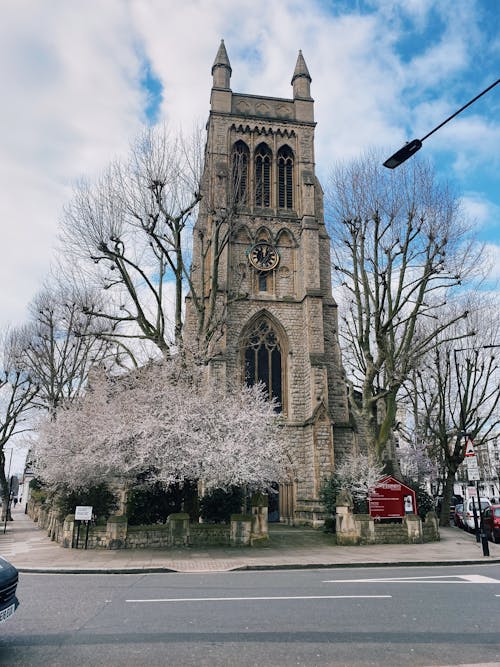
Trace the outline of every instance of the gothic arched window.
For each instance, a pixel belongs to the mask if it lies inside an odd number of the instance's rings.
[[[270,207],[271,203],[270,199],[271,187],[271,165],[272,155],[271,151],[267,145],[263,143],[257,147],[255,154],[255,205],[258,207]]]
[[[280,208],[293,209],[293,151],[287,146],[283,146],[278,153],[278,207]]]
[[[235,143],[233,147],[232,158],[232,179],[234,202],[237,205],[246,205],[248,202],[248,176],[249,150],[246,144],[240,140]]]
[[[261,381],[265,386],[269,397],[277,400],[277,411],[281,412],[283,404],[282,367],[282,352],[278,336],[270,322],[266,319],[259,319],[251,329],[245,339],[245,383],[251,386]]]

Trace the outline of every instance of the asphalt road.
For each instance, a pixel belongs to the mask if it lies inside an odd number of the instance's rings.
[[[323,666],[404,666],[479,664],[500,665],[500,565],[474,565],[447,567],[335,569],[197,574],[105,575],[21,575],[18,592],[21,605],[15,615],[0,627],[0,664],[8,666],[137,666],[213,667],[234,666],[238,667]]]

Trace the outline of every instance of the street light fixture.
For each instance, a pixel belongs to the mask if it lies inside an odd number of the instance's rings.
[[[387,159],[383,164],[386,167],[390,169],[394,169],[404,162],[417,152],[422,146],[424,140],[426,139],[451,120],[482,96],[494,87],[500,82],[500,78],[488,87],[441,123],[427,134],[421,139],[415,139],[407,143]]]

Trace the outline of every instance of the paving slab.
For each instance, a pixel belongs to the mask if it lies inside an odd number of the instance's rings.
[[[0,528],[0,554],[9,560],[22,572],[67,573],[208,572],[239,570],[319,568],[324,567],[359,567],[393,565],[426,565],[500,562],[500,544],[489,543],[490,556],[483,556],[481,544],[477,543],[475,537],[455,527],[440,528],[441,541],[421,544],[337,546],[333,536],[308,527],[292,527],[279,524],[270,525],[270,540],[268,546],[248,547],[204,547],[161,549],[84,550],[68,549],[51,540],[44,531],[24,513],[24,505],[13,510],[13,522],[7,522],[5,534]]]

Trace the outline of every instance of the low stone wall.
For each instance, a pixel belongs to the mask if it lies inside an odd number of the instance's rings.
[[[35,517],[39,527],[46,530],[50,537],[66,548],[76,548],[78,534],[78,548],[94,549],[132,549],[186,547],[229,546],[250,546],[268,540],[267,519],[267,508],[261,505],[250,515],[232,515],[230,525],[190,523],[188,514],[182,513],[169,515],[166,524],[160,524],[136,526],[128,526],[127,516],[110,516],[106,525],[89,525],[87,534],[87,523],[81,522],[79,526],[73,514],[67,516],[63,522],[59,520],[55,511],[38,506],[29,508],[28,513],[31,518]]]
[[[354,515],[350,506],[337,506],[336,524],[337,544],[342,545],[375,544],[397,544],[430,542],[439,540],[438,520],[435,512],[429,512],[423,522],[418,515],[406,515],[401,522],[393,523],[381,521],[376,521],[368,514]]]
[[[409,541],[408,536],[407,526],[402,523],[378,523],[374,525],[374,543],[379,544],[395,544],[406,543]]]
[[[170,541],[170,527],[166,524],[153,525],[128,526],[126,538],[121,546],[114,546],[115,549],[120,548],[144,549],[147,548],[167,548],[171,546]]]
[[[210,524],[200,524],[192,523],[189,528],[190,532],[190,544],[197,547],[212,546],[228,546],[231,544],[230,535],[230,525]]]

